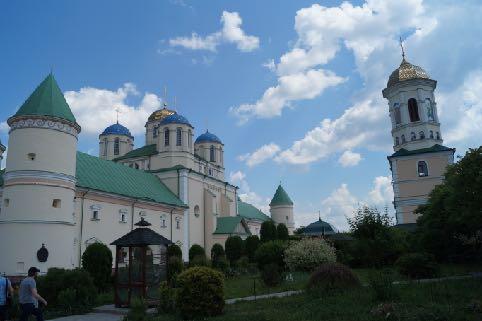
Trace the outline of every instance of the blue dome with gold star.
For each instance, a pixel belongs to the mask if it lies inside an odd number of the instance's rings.
[[[159,125],[176,124],[183,124],[193,127],[187,119],[183,116],[179,114],[175,113],[164,118],[159,124]]]
[[[197,137],[196,141],[195,139],[195,144],[206,142],[211,143],[217,143],[222,144],[222,142],[215,134],[211,133],[207,130],[206,131],[206,132]]]
[[[104,130],[101,135],[124,135],[133,138],[133,137],[130,132],[129,129],[122,125],[118,123],[111,125]]]

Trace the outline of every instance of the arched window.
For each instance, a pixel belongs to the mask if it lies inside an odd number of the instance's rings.
[[[395,144],[396,146],[400,144],[399,137],[396,137],[395,140]]]
[[[423,177],[428,176],[428,170],[427,163],[424,161],[419,161],[418,164],[418,175],[419,177]]]
[[[212,145],[211,144],[210,151],[210,160],[211,162],[215,162],[216,161],[215,158],[215,147]]]
[[[434,135],[433,130],[430,130],[429,135],[429,136],[432,140],[434,137]]]
[[[425,135],[424,131],[420,131],[419,134],[419,136],[421,140],[424,139],[425,139]]]
[[[412,122],[418,121],[421,119],[419,118],[418,105],[416,99],[412,98],[411,97],[408,101],[408,109],[411,123]]]
[[[394,106],[394,114],[395,122],[397,125],[401,123],[401,118],[400,105],[399,103],[395,103]]]
[[[104,149],[103,154],[105,156],[107,156],[108,150],[108,142],[107,138],[104,138],[104,147],[103,145]]]
[[[189,128],[188,133],[188,146],[191,147],[192,147],[192,132]]]
[[[436,139],[439,140],[441,139],[440,134],[439,132],[436,132]]]
[[[176,133],[176,145],[178,146],[182,146],[182,130],[181,128],[177,128]]]
[[[114,145],[114,155],[119,155],[119,138],[115,138]]]
[[[165,128],[164,133],[165,146],[169,146],[169,140],[170,132],[168,128]]]
[[[154,126],[153,129],[153,138],[156,138],[158,135],[158,126]]]
[[[402,134],[401,137],[402,144],[406,143],[406,140],[405,135]]]
[[[194,213],[195,217],[199,217],[200,215],[200,209],[198,205],[197,204],[194,208]]]
[[[411,132],[411,141],[415,141],[416,139],[416,134],[413,132]]]

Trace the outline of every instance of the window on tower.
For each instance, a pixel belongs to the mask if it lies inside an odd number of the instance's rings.
[[[165,128],[164,133],[165,146],[169,146],[169,135],[170,137],[169,129],[167,128]]]
[[[181,146],[182,144],[182,130],[181,128],[177,128],[176,133],[176,144],[177,146]]]
[[[402,144],[406,143],[406,140],[405,135],[402,134],[401,137]]]
[[[158,126],[154,126],[153,129],[153,138],[156,138],[158,135]]]
[[[439,140],[441,139],[440,134],[439,132],[436,132],[436,139]]]
[[[416,134],[413,132],[411,132],[411,141],[415,141],[416,139]]]
[[[396,137],[395,140],[395,144],[396,146],[400,144],[399,137]]]
[[[115,138],[114,145],[114,155],[119,155],[119,138]]]
[[[433,130],[430,130],[429,135],[429,136],[432,140],[434,137],[434,135]]]
[[[395,122],[397,125],[401,123],[401,116],[400,105],[399,103],[395,103],[394,106],[394,114]]]
[[[415,122],[420,120],[419,115],[418,109],[418,105],[416,99],[412,98],[411,97],[408,101],[408,108],[410,119],[411,122]]]
[[[192,147],[192,131],[190,130],[188,130],[188,147]]]
[[[211,162],[215,162],[216,161],[215,156],[215,147],[212,145],[211,144],[210,151],[210,160]]]
[[[424,161],[419,161],[418,164],[418,175],[419,177],[423,177],[428,176],[428,170],[427,163]]]
[[[107,156],[108,150],[108,142],[107,138],[104,138],[103,154],[105,156]]]
[[[425,135],[424,131],[420,131],[419,134],[419,136],[421,140],[425,139]]]

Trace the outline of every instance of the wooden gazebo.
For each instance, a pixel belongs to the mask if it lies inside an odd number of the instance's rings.
[[[142,218],[140,221],[134,225],[138,227],[110,244],[116,246],[115,283],[115,303],[116,307],[129,307],[132,299],[137,297],[144,299],[147,304],[154,304],[159,298],[159,285],[161,281],[166,279],[166,250],[171,241],[147,227],[152,225]]]

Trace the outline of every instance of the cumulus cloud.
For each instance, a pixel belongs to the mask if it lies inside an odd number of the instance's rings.
[[[240,51],[246,52],[250,52],[258,48],[259,48],[259,38],[255,36],[247,35],[241,27],[242,23],[242,19],[238,12],[233,12],[223,11],[221,18],[222,27],[220,31],[215,32],[204,37],[198,35],[197,33],[193,32],[190,37],[177,37],[169,40],[169,45],[175,47],[177,46],[192,50],[206,50],[214,52],[216,51],[218,46],[223,43],[230,43],[235,44]]]
[[[230,183],[240,186],[239,195],[241,200],[250,204],[251,204],[269,216],[269,205],[270,199],[259,195],[250,189],[250,187],[246,179],[246,175],[241,171],[234,172],[230,172]]]
[[[270,159],[280,151],[280,147],[273,143],[269,143],[271,144],[264,145],[252,153],[248,153],[240,156],[238,156],[238,160],[243,161],[250,167],[252,167],[261,163],[268,159]]]
[[[161,107],[161,100],[157,95],[150,93],[140,94],[133,83],[126,83],[120,88],[114,91],[90,87],[86,87],[82,88],[78,91],[66,91],[64,95],[82,129],[82,133],[92,135],[98,135],[108,126],[112,124],[116,121],[116,110],[119,110],[119,122],[130,130],[133,135],[142,134],[145,130],[144,125],[151,113]],[[127,104],[127,99],[133,97],[140,97],[140,102],[136,105]]]
[[[392,201],[393,203],[394,195],[393,190],[391,182],[391,177],[387,176],[379,176],[374,179],[373,183],[374,185],[373,189],[369,193],[369,200],[368,198],[369,203],[378,206],[386,206],[391,207]]]
[[[0,133],[5,134],[9,132],[9,127],[6,121],[2,121],[4,122],[0,122]]]
[[[359,153],[355,153],[349,150],[347,150],[341,155],[338,161],[342,166],[343,167],[349,167],[356,166],[362,159],[361,155]]]

